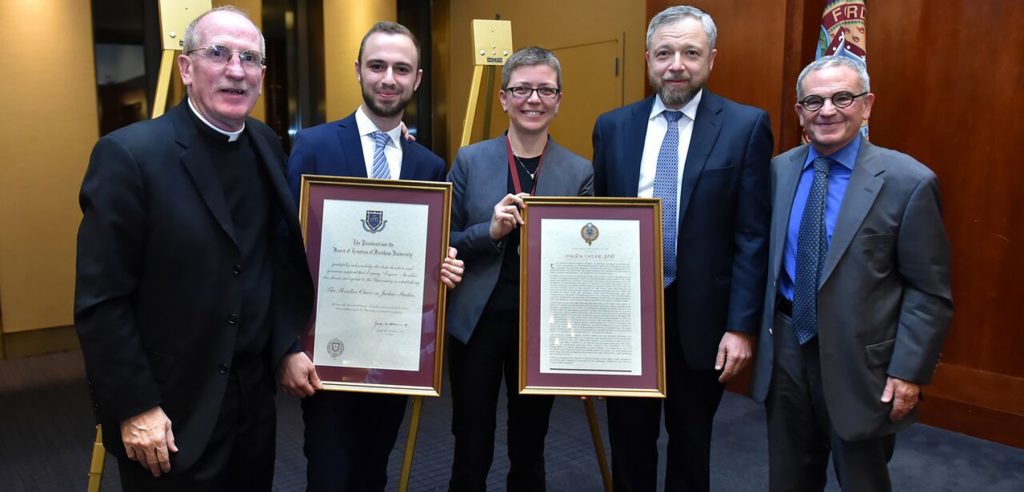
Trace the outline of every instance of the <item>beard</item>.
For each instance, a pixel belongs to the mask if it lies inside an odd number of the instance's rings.
[[[412,98],[412,93],[402,93],[398,99],[388,104],[381,104],[375,99],[373,89],[362,86],[362,92],[363,100],[367,107],[376,115],[382,117],[391,117],[396,116],[402,113]]]
[[[665,84],[663,80],[653,75],[649,74],[649,83],[659,94],[666,105],[672,107],[680,107],[690,102],[693,98],[703,87],[703,83],[696,83],[689,86],[689,88],[673,88]],[[694,82],[692,78],[690,82]]]

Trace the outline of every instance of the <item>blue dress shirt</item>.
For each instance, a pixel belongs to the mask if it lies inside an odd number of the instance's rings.
[[[778,292],[791,302],[793,298],[799,227],[814,175],[812,163],[820,154],[811,146],[803,166],[798,186],[795,193],[788,224],[783,261],[783,274],[779,277]],[[861,144],[861,138],[858,137],[832,155],[826,156],[834,161],[829,170],[825,214],[826,244],[830,245],[839,211]]]

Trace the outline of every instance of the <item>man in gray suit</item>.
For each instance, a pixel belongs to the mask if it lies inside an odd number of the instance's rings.
[[[922,386],[931,380],[952,313],[949,247],[941,216],[937,178],[928,168],[905,154],[873,145],[860,137],[860,125],[869,117],[874,99],[864,64],[848,58],[825,57],[810,64],[798,75],[796,112],[810,142],[772,159],[773,212],[769,258],[769,278],[753,385],[753,397],[767,405],[771,490],[823,490],[829,452],[843,490],[891,490],[887,464],[893,452],[894,433],[911,424]]]

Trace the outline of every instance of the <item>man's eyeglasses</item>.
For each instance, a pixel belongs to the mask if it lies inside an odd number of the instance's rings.
[[[820,110],[824,105],[825,100],[829,99],[836,108],[845,108],[851,106],[856,99],[869,93],[866,91],[856,95],[848,91],[840,91],[826,98],[818,95],[810,95],[803,98],[798,103],[804,110],[812,112]]]
[[[191,55],[198,52],[209,62],[222,66],[226,66],[230,61],[233,55],[237,53],[240,64],[246,71],[255,71],[266,65],[266,59],[260,52],[253,50],[235,50],[219,45],[212,45],[206,47],[194,49],[187,52],[186,55]]]
[[[535,88],[523,86],[518,87],[510,87],[503,89],[506,91],[513,97],[519,99],[528,99],[535,91],[540,99],[553,99],[560,93],[560,89],[549,87],[539,87]]]

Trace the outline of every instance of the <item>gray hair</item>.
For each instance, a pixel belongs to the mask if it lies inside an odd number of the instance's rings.
[[[826,56],[812,62],[803,69],[798,77],[796,85],[797,101],[802,100],[804,96],[803,83],[805,78],[809,73],[819,71],[826,68],[841,67],[845,67],[850,69],[856,73],[859,79],[862,92],[870,92],[870,78],[866,68],[866,64],[858,60],[847,57],[839,56]]]
[[[520,67],[525,66],[546,65],[550,67],[555,71],[558,89],[562,88],[562,75],[560,63],[556,56],[549,50],[539,47],[534,46],[520,49],[514,52],[505,63],[502,72],[502,89],[507,88],[513,72]]]
[[[646,44],[649,52],[652,47],[652,42],[654,34],[658,29],[666,25],[673,24],[687,18],[692,18],[701,22],[704,31],[709,41],[710,50],[716,49],[717,29],[712,17],[705,12],[695,7],[682,5],[667,8],[654,16],[650,21],[646,36]]]
[[[266,49],[264,36],[245,12],[233,6],[222,6],[207,11],[195,18],[186,28],[185,33],[182,39],[182,52],[186,54],[203,46],[199,46],[200,41],[196,32],[197,27],[201,20],[208,15],[217,12],[229,12],[241,16],[250,22],[260,38],[260,48],[261,54],[266,55]]]

